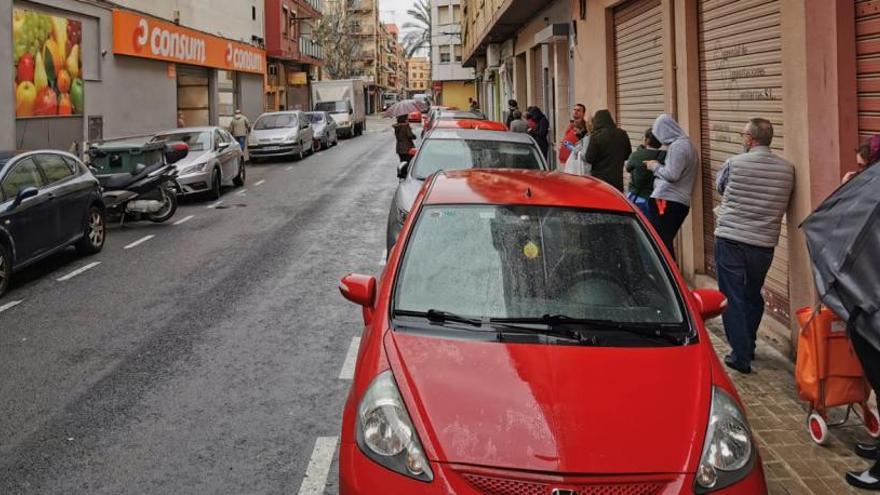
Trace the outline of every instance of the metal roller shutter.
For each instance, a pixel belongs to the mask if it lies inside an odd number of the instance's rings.
[[[665,111],[663,58],[664,51],[661,0],[636,0],[615,8],[614,15],[616,102],[616,121],[629,135],[634,148],[643,142],[643,132],[652,125],[657,116]]]
[[[858,88],[858,110],[859,134],[862,139],[866,138],[873,134],[880,133],[880,0],[865,0],[855,2],[856,28],[856,41]]]
[[[727,158],[742,152],[740,134],[746,122],[752,117],[762,117],[772,121],[775,133],[772,148],[778,155],[783,153],[784,134],[782,106],[782,53],[779,0],[700,0],[698,5],[700,60],[701,114],[702,140],[701,159],[703,170],[704,223],[706,271],[715,274],[714,241],[714,209],[721,200],[715,189],[715,182],[718,172]],[[787,229],[783,223],[782,234],[765,286],[765,296],[770,314],[787,325],[790,319],[788,246]]]

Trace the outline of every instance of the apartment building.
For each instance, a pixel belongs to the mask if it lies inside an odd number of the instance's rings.
[[[408,96],[421,93],[430,93],[431,89],[430,79],[431,75],[431,67],[430,60],[426,57],[412,57],[407,60],[408,83],[407,90]]]
[[[400,29],[395,23],[385,23],[383,32],[385,35],[383,54],[386,62],[383,66],[383,87],[386,94],[392,93],[398,95],[405,91],[405,81],[406,59],[404,55],[404,50],[400,38]]]
[[[474,69],[463,67],[462,39],[461,28],[462,0],[432,0],[431,5],[432,11],[431,76],[433,93],[437,103],[441,105],[463,108],[468,108],[469,98],[477,98],[476,91]]]
[[[273,111],[299,108],[312,109],[310,82],[318,78],[323,56],[323,48],[314,38],[312,34],[315,24],[322,18],[323,6],[322,0],[265,0],[265,31],[268,62],[266,84],[266,109]]]
[[[381,83],[382,65],[381,61],[383,50],[380,46],[383,40],[383,25],[379,19],[379,11],[378,0],[350,0],[348,4],[349,33],[358,39],[360,47],[353,63],[356,75],[364,80],[367,93],[367,113],[374,113],[381,108],[381,101],[383,90]]]

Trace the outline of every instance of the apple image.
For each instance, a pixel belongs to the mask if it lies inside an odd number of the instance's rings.
[[[73,80],[70,90],[70,95],[73,106],[74,114],[82,114],[84,111],[84,85],[82,79],[77,78]]]
[[[37,93],[36,101],[34,105],[34,115],[39,116],[50,116],[57,115],[58,107],[57,97],[55,91],[47,86],[40,89]]]
[[[33,55],[26,53],[21,56],[17,65],[17,81],[20,83],[25,81],[32,82],[34,81],[35,71],[35,61]]]
[[[72,105],[70,95],[65,93],[62,93],[58,103],[58,115],[66,115],[64,116],[72,115]]]
[[[23,81],[18,86],[16,90],[16,116],[21,117],[26,117],[33,116],[35,103],[37,96],[37,90],[34,84],[29,81]]]

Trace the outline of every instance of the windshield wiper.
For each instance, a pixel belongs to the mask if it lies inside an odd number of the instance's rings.
[[[680,336],[682,325],[671,323],[639,322],[629,322],[601,319],[595,319],[577,318],[562,314],[546,314],[540,317],[502,318],[491,320],[500,323],[541,323],[553,326],[567,326],[571,325],[584,326],[590,329],[615,331],[645,337],[663,340],[679,345],[686,345],[690,340],[690,335]],[[677,330],[679,334],[673,333]]]
[[[464,316],[441,310],[430,309],[426,311],[394,310],[394,316],[404,316],[424,318],[431,322],[440,324],[449,323],[459,323],[482,329],[487,328],[483,331],[495,331],[498,341],[503,341],[505,336],[513,333],[524,334],[535,334],[546,335],[584,343],[588,341],[581,333],[575,330],[555,328],[548,324],[541,322],[508,322],[493,318],[481,318]],[[515,332],[505,331],[504,327]]]
[[[430,309],[426,311],[398,310],[394,310],[394,316],[406,316],[424,318],[435,323],[444,323],[448,322],[461,323],[480,328],[483,324],[483,319],[477,318],[469,317],[441,310]]]

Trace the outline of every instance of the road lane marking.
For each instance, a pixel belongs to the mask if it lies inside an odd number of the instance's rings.
[[[100,262],[94,262],[73,271],[57,279],[58,282],[64,282],[69,280],[87,271],[96,267],[102,263]]]
[[[324,495],[328,475],[335,453],[338,441],[337,435],[330,437],[317,437],[313,451],[303,480],[298,493],[300,495]]]
[[[380,261],[379,265],[382,266],[386,265],[387,261],[387,256],[388,254],[387,247],[384,251],[383,249],[383,254]]]
[[[267,181],[265,180],[260,180],[253,185],[256,187],[257,187],[265,183]]]
[[[339,380],[349,380],[353,379],[356,361],[361,340],[361,337],[353,337],[345,358],[342,368],[339,375]]]
[[[16,306],[17,306],[23,302],[22,300],[19,300],[15,301],[11,301],[1,306],[0,307],[0,313],[2,313]]]
[[[294,167],[292,166],[287,166],[285,169],[285,170],[290,171],[294,169]]]
[[[185,223],[195,217],[193,216],[195,215],[190,215],[173,223],[175,226]]]
[[[223,201],[222,199],[218,201],[206,207],[206,208],[211,209],[215,208],[220,205],[224,203],[224,199]]]
[[[144,237],[125,246],[124,247],[123,249],[127,250],[133,248],[150,240],[156,236],[154,235],[148,235]]]
[[[247,189],[242,189],[235,194],[238,196],[243,196],[247,193]]]

